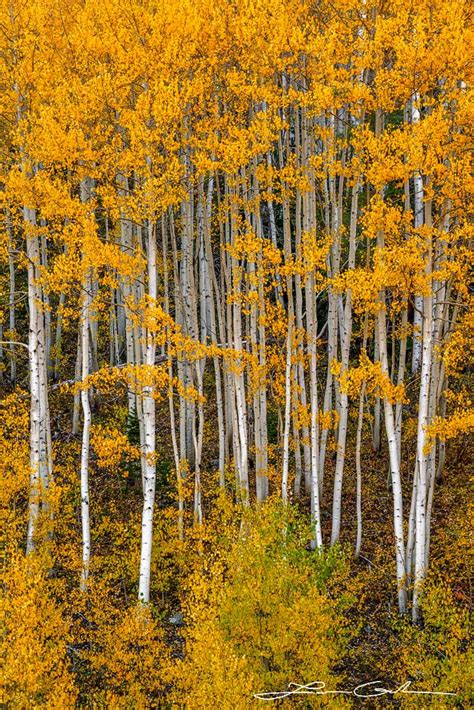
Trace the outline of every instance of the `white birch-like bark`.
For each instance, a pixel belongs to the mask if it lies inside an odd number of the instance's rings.
[[[248,444],[248,434],[247,411],[245,388],[244,365],[241,358],[237,355],[238,359],[233,376],[236,408],[234,420],[234,427],[236,424],[236,447],[239,451],[237,465],[239,493],[245,506],[249,504]],[[239,260],[231,255],[230,268],[231,266],[232,291],[234,299],[232,306],[232,316],[233,346],[237,354],[243,353],[241,288],[242,284],[242,267]],[[230,206],[230,237],[232,246],[237,235],[236,216],[235,212],[236,207],[232,198]],[[234,193],[229,191],[232,196]]]
[[[29,511],[26,550],[27,554],[32,552],[35,546],[35,538],[41,492],[41,468],[45,464],[42,460],[41,441],[42,415],[40,404],[39,352],[39,318],[37,300],[36,277],[36,265],[39,254],[37,235],[28,233],[28,228],[34,229],[36,222],[36,215],[33,209],[24,207],[23,214],[27,229],[26,239],[27,243],[28,273],[28,295],[29,329],[28,345],[29,353],[30,405],[30,476]]]
[[[385,396],[384,401],[384,410],[385,426],[388,442],[393,501],[393,510],[395,550],[398,592],[398,607],[401,614],[405,613],[406,609],[405,551],[403,521],[403,504],[401,478],[400,463],[398,457],[398,451],[394,413],[391,402]],[[385,291],[383,288],[379,295],[379,308],[377,314],[377,339],[382,372],[385,376],[389,378],[388,354],[387,350],[386,303]],[[377,109],[375,119],[375,136],[380,137],[382,130],[382,112]],[[384,234],[382,230],[377,231],[377,245],[379,249],[384,249]]]
[[[363,381],[359,398],[358,419],[357,423],[356,440],[356,502],[356,515],[357,527],[355,549],[354,555],[355,559],[359,558],[361,550],[363,528],[362,507],[362,476],[361,455],[362,435],[364,408],[364,401],[366,385],[366,380]]]
[[[44,312],[43,311],[44,329],[44,355],[46,362],[46,372],[48,373],[51,367],[51,309],[49,295],[42,287],[41,291],[42,301]],[[41,266],[44,270],[48,268],[48,249],[47,238],[45,232],[46,224],[45,220],[41,220],[40,255]]]
[[[406,365],[407,343],[407,334],[408,312],[405,306],[402,311],[401,320],[401,326],[402,332],[400,338],[398,366],[397,381],[397,386],[404,384]],[[397,440],[398,457],[401,462],[402,429],[402,422],[403,406],[402,402],[397,401],[395,407],[396,434]]]
[[[14,244],[10,213],[7,209],[6,216],[6,226],[8,237],[9,283],[9,323],[10,337],[12,338],[15,331],[16,323],[15,301],[16,295],[15,272]],[[16,356],[14,343],[9,344],[10,358],[10,381],[13,387],[16,383]]]
[[[83,265],[84,271],[82,289],[80,327],[81,347],[81,368],[80,375],[82,386],[80,395],[83,417],[80,471],[81,508],[82,548],[82,565],[80,587],[84,593],[87,589],[87,584],[89,573],[91,548],[90,527],[89,465],[90,432],[91,422],[91,409],[89,393],[86,382],[90,372],[91,346],[91,330],[90,325],[93,294],[93,278],[92,269],[87,262],[86,246],[84,246],[83,259]],[[90,178],[85,178],[80,185],[80,197],[83,204],[87,203],[92,198],[93,182]]]
[[[268,443],[267,420],[267,393],[266,382],[259,387],[259,410],[260,414],[259,421],[260,429],[259,436],[261,449],[260,454],[259,476],[261,488],[261,495],[263,500],[266,500],[269,494],[268,463]],[[258,279],[259,308],[259,321],[258,328],[259,346],[258,350],[259,354],[259,364],[261,372],[266,373],[266,335],[264,322],[266,313],[263,284],[262,279]],[[259,268],[262,268],[262,256],[260,251],[258,257]]]
[[[340,392],[340,416],[338,428],[336,465],[334,482],[331,545],[335,544],[339,538],[341,523],[341,507],[343,478],[345,459],[349,404],[348,393]],[[346,295],[346,300],[341,321],[341,373],[347,372],[349,365],[350,348],[352,333],[352,294],[349,288]],[[358,213],[358,202],[359,182],[353,187],[349,236],[349,251],[348,268],[353,269],[355,265],[357,219]]]
[[[302,225],[303,199],[300,191],[297,187],[295,198],[295,254],[297,262],[302,263]],[[304,344],[301,337],[298,340],[297,382],[301,406],[305,412],[308,406],[305,374],[303,363],[304,353]],[[310,459],[310,439],[308,427],[305,423],[302,427],[303,457],[303,470],[305,490],[308,494],[311,488],[310,479],[311,464]],[[303,313],[303,288],[301,274],[297,272],[294,279],[295,293],[295,313],[296,327],[299,333],[303,333],[304,324]],[[301,129],[300,113],[298,108],[295,112],[295,131],[296,155],[298,163],[301,167],[302,162]]]
[[[153,518],[155,498],[156,478],[156,441],[154,385],[148,380],[142,389],[143,423],[143,436],[142,447],[144,454],[144,481],[141,546],[138,599],[145,604],[149,603],[153,530]],[[151,308],[155,307],[157,296],[157,255],[155,225],[150,218],[147,225],[147,258],[148,292],[149,303]],[[146,334],[145,357],[145,363],[148,367],[147,378],[155,367],[155,358],[156,346],[154,333],[147,328]]]
[[[328,332],[327,355],[326,383],[323,404],[323,420],[326,420],[327,416],[333,408],[332,393],[335,384],[330,363],[337,357],[337,332],[338,326],[337,295],[329,284],[328,291]],[[330,278],[335,276],[338,270],[339,233],[340,215],[336,201],[335,176],[328,176],[324,183],[326,229],[332,233],[332,240],[331,249],[326,260],[327,271]],[[320,482],[320,495],[322,495],[325,469],[327,443],[329,430],[325,423],[321,430],[319,460]],[[333,162],[331,155],[333,140],[329,140],[326,150],[329,155],[329,162]],[[329,126],[332,137],[334,132],[334,118],[330,117]]]
[[[182,485],[181,463],[179,453],[179,448],[176,433],[176,422],[174,400],[174,395],[172,383],[173,375],[173,368],[172,359],[170,353],[170,344],[168,339],[168,354],[167,358],[168,366],[168,373],[170,384],[168,390],[168,401],[170,416],[170,425],[172,444],[176,475],[178,502],[178,536],[180,541],[184,541],[184,503]],[[167,314],[170,314],[169,271],[168,264],[168,236],[165,229],[165,220],[163,216],[162,221],[162,242],[163,264],[164,304],[164,309]]]
[[[288,484],[289,462],[289,446],[291,419],[291,413],[292,391],[291,385],[292,379],[292,333],[293,327],[292,320],[289,320],[286,347],[285,389],[285,401],[284,424],[283,446],[282,469],[282,500],[285,505],[288,501]]]
[[[49,481],[52,474],[52,459],[47,377],[45,350],[45,334],[44,315],[42,309],[42,291],[38,284],[40,260],[40,244],[36,228],[36,211],[24,206],[23,213],[26,230],[28,267],[29,361],[30,391],[31,396],[30,407],[30,487],[29,516],[26,548],[28,553],[34,549],[36,528],[40,502],[43,511],[47,511],[49,507],[47,496]]]
[[[414,554],[415,531],[416,521],[416,517],[417,481],[416,470],[414,471],[413,481],[409,514],[408,523],[408,528],[406,548],[405,569],[406,567],[406,580],[407,588],[410,588],[412,579]]]
[[[306,285],[306,308],[308,323],[308,341],[310,376],[310,413],[311,421],[310,428],[311,460],[311,517],[314,533],[314,537],[311,543],[311,548],[314,549],[323,547],[320,510],[319,479],[319,459],[318,455],[319,437],[318,416],[319,412],[318,405],[317,378],[317,326],[315,308],[314,280],[311,274]]]
[[[196,424],[196,419],[193,420],[193,442],[195,454],[194,459],[194,475],[195,482],[194,495],[194,522],[201,525],[203,521],[202,493],[201,488],[201,461],[203,440],[204,428],[204,410],[202,400],[200,399],[198,406],[198,421]],[[196,372],[198,395],[202,398],[203,394],[203,384],[200,363],[196,363]]]
[[[430,293],[423,298],[422,352],[421,361],[421,376],[419,396],[418,415],[416,474],[416,492],[415,515],[416,522],[415,543],[415,570],[412,615],[415,622],[419,616],[419,599],[422,585],[426,572],[427,557],[426,552],[426,526],[428,495],[430,489],[429,452],[426,451],[427,441],[426,427],[429,422],[429,405],[432,370],[433,336],[433,298],[430,285]],[[432,259],[432,249],[431,242],[428,242],[425,271],[428,279],[431,279]],[[430,208],[427,204],[426,213],[426,226],[431,226]]]
[[[412,373],[418,372],[420,366],[422,355],[422,332],[423,306],[423,297],[419,295],[415,295],[414,310],[414,323],[412,362]],[[413,179],[414,187],[413,193],[414,197],[414,227],[418,228],[423,225],[423,179],[421,174],[418,170],[414,175]],[[411,99],[411,114],[412,124],[415,125],[420,122],[420,112],[419,105],[420,99],[419,94],[415,92]]]
[[[218,343],[218,322],[221,334],[223,329],[221,310],[218,304],[221,297],[215,274],[211,244],[210,224],[213,187],[213,176],[209,178],[207,205],[204,221],[204,244],[211,282],[209,296],[210,340],[215,347]],[[216,355],[213,359],[215,381],[218,431],[219,451],[219,485],[223,488],[225,484],[226,438],[226,428],[225,405],[222,389],[222,373],[219,359]]]
[[[193,225],[194,221],[194,201],[192,188],[188,183],[186,199],[181,204],[182,231],[181,236],[181,259],[179,276],[180,298],[180,312],[184,333],[193,340],[198,338],[194,272],[193,266],[194,260]],[[180,397],[180,440],[181,458],[187,461],[187,465],[192,469],[194,464],[194,450],[192,430],[195,411],[194,403],[189,401],[184,397]],[[192,367],[189,361],[183,360],[178,372],[184,386],[189,388],[193,383]]]
[[[376,395],[374,405],[372,436],[372,447],[375,452],[380,451],[381,443],[381,402],[380,397]],[[380,359],[379,346],[378,331],[376,327],[374,334],[374,363]]]
[[[310,415],[310,471],[311,517],[314,535],[311,543],[311,549],[318,549],[323,547],[320,508],[319,428],[318,419],[319,415],[317,370],[317,334],[316,299],[314,273],[312,269],[306,277],[305,294],[307,343],[309,359],[309,393]],[[309,167],[308,176],[313,189],[303,196],[303,231],[308,235],[316,231],[315,187],[314,182],[314,172]],[[303,126],[302,155],[307,166],[310,153],[311,138],[309,129],[311,125],[304,116]]]
[[[89,372],[90,345],[89,340],[90,335],[89,322],[92,297],[92,290],[90,270],[88,267],[83,283],[81,322],[81,376],[82,382],[81,399],[83,418],[80,473],[81,503],[82,553],[81,591],[86,591],[89,572],[91,548],[90,531],[89,470],[89,452],[91,417],[91,409],[88,390],[85,385]]]
[[[184,312],[182,279],[181,277],[183,266],[182,260],[180,264],[178,257],[178,248],[173,209],[170,207],[168,211],[168,218],[172,255],[175,304],[175,321],[186,332],[186,326],[184,322]],[[179,491],[182,491],[183,480],[187,472],[188,468],[186,427],[186,404],[185,399],[180,393],[179,398],[178,427],[179,435],[179,459],[180,463],[179,467],[178,486]],[[178,380],[185,385],[187,384],[187,372],[185,378],[185,364],[180,356],[177,360],[177,370]],[[184,500],[181,505],[184,516]],[[182,204],[181,209],[181,214],[183,215],[184,208]]]
[[[393,500],[394,531],[396,552],[396,558],[398,593],[398,603],[400,613],[404,613],[406,609],[405,564],[405,555],[403,521],[403,511],[401,477],[394,415],[392,405],[386,397],[384,403],[385,426],[388,441]],[[383,374],[388,375],[388,361],[386,339],[386,323],[384,307],[385,301],[385,295],[381,293],[381,307],[377,315],[377,323],[380,358]]]
[[[362,384],[359,399],[358,415],[356,435],[356,450],[355,454],[356,458],[356,520],[357,524],[356,531],[356,539],[354,555],[355,559],[359,558],[361,550],[363,529],[362,504],[362,472],[361,459],[362,437],[364,410],[364,404],[366,388],[366,379]],[[366,313],[364,320],[362,351],[366,351],[368,332],[368,314]]]
[[[125,353],[127,365],[134,365],[135,359],[134,328],[130,312],[133,290],[128,278],[126,277],[119,280],[120,307],[118,313],[118,327],[120,339],[125,340]],[[120,221],[120,245],[121,249],[125,254],[130,255],[133,253],[133,225],[131,220],[127,218],[126,211],[122,210]],[[120,174],[117,176],[118,186],[118,194],[120,198],[125,199],[129,194],[129,181],[127,177]],[[137,406],[135,393],[129,387],[127,395],[129,417],[133,416]]]

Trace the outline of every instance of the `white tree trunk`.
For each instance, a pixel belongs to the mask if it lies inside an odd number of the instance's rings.
[[[82,566],[80,588],[84,593],[87,589],[87,583],[89,572],[91,547],[90,532],[89,467],[89,457],[91,413],[89,390],[84,386],[90,372],[89,364],[91,356],[91,311],[93,296],[93,271],[86,261],[84,265],[85,272],[83,276],[81,306],[80,328],[81,340],[81,373],[82,387],[80,396],[82,405],[83,421],[80,473],[82,544]],[[92,198],[93,183],[89,178],[85,178],[80,185],[80,197],[82,203],[86,203]],[[89,255],[84,253],[84,262]]]
[[[41,442],[42,415],[40,405],[39,348],[40,346],[38,341],[39,319],[37,302],[36,271],[35,265],[39,256],[37,235],[26,233],[28,265],[28,293],[29,327],[28,347],[29,351],[30,405],[30,476],[29,511],[26,552],[30,553],[35,547],[35,538],[41,492],[41,467],[45,465],[42,461]],[[34,228],[36,221],[35,211],[25,206],[24,211],[24,218],[27,229],[30,227]]]
[[[291,407],[292,397],[291,384],[292,362],[292,321],[289,319],[288,328],[286,350],[285,389],[285,403],[284,424],[282,474],[282,500],[285,505],[288,500],[288,483],[289,461],[289,444],[291,420]]]
[[[81,501],[82,549],[81,591],[86,591],[89,572],[91,545],[90,538],[89,474],[89,451],[91,416],[91,411],[88,388],[81,389],[81,398],[83,417],[80,475]],[[89,326],[92,287],[89,268],[84,278],[83,287],[81,322],[81,377],[83,384],[89,375],[89,366],[90,350],[89,335],[90,331]]]
[[[13,234],[10,213],[7,209],[6,216],[6,225],[8,237],[9,269],[9,329],[11,333],[10,337],[12,337],[15,330],[16,323],[15,310],[15,300],[16,296],[15,291],[15,268],[14,247]],[[15,346],[12,342],[9,347],[10,353],[10,381],[14,387],[16,383],[16,361]]]
[[[322,538],[321,518],[320,514],[319,475],[318,467],[319,463],[318,451],[319,443],[317,373],[317,324],[315,314],[315,306],[314,281],[312,275],[308,279],[306,287],[306,309],[308,321],[308,326],[310,381],[310,407],[311,423],[310,427],[311,473],[311,517],[314,535],[311,545],[312,549],[321,548],[323,543]]]
[[[423,297],[415,294],[414,326],[413,341],[412,364],[412,373],[418,372],[420,366],[422,355],[422,332],[423,306]],[[423,225],[423,178],[418,170],[414,176],[413,180],[414,184],[414,227],[418,228]],[[416,92],[411,99],[411,112],[412,124],[418,124],[420,121],[419,96]]]
[[[141,547],[138,597],[141,602],[148,604],[150,597],[150,584],[153,528],[153,521],[156,481],[156,446],[154,386],[147,382],[143,388],[143,422],[144,428],[142,445],[145,465],[144,480]],[[148,271],[148,294],[151,307],[156,303],[157,293],[156,241],[155,224],[149,219],[148,226],[147,255]],[[146,337],[145,363],[150,369],[155,367],[155,355],[156,347],[154,333],[147,330]]]
[[[348,393],[340,392],[340,416],[338,429],[336,465],[333,496],[333,517],[332,522],[331,545],[335,544],[339,538],[341,523],[341,509],[343,477],[345,460],[349,404]],[[341,320],[341,359],[342,373],[347,372],[349,365],[350,349],[352,333],[352,294],[350,288],[346,295],[346,300]],[[351,209],[350,232],[349,236],[350,240],[348,265],[348,269],[353,269],[355,265],[357,219],[358,215],[358,201],[359,183],[357,182],[353,188]]]
[[[395,543],[399,609],[400,613],[404,613],[406,609],[405,563],[405,555],[403,521],[403,512],[401,478],[394,414],[392,405],[388,399],[384,399],[385,427],[388,441],[392,486]],[[388,376],[388,362],[386,342],[386,324],[384,304],[377,315],[377,320],[379,347],[383,373]],[[385,296],[382,296],[382,305],[385,301]]]
[[[385,425],[388,442],[392,486],[394,530],[399,612],[403,614],[406,610],[405,551],[403,521],[403,507],[400,462],[399,463],[395,421],[392,403],[384,397],[384,405]],[[382,371],[385,376],[389,377],[388,355],[387,350],[386,305],[385,291],[383,288],[379,295],[379,309],[377,313],[377,340]],[[375,134],[379,138],[382,128],[382,116],[381,111],[377,110],[375,120]],[[379,249],[384,249],[384,234],[382,230],[377,231],[377,245]]]
[[[423,298],[422,360],[421,365],[421,377],[419,399],[417,441],[416,480],[416,498],[415,513],[416,523],[415,546],[415,571],[412,614],[415,621],[419,615],[419,597],[422,583],[426,573],[427,558],[426,551],[426,525],[428,494],[430,489],[429,470],[430,454],[426,451],[427,439],[426,427],[429,422],[429,406],[432,369],[433,335],[433,298],[431,292]],[[425,270],[429,279],[431,276],[431,244],[429,244]],[[431,220],[428,216],[429,210],[427,205],[427,226],[431,226]]]

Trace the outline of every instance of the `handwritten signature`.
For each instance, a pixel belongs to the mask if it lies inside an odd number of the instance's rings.
[[[326,690],[326,683],[322,681],[315,681],[305,685],[294,683],[289,684],[288,690],[284,691],[272,691],[261,693],[257,693],[252,696],[259,700],[270,701],[285,698],[294,695],[320,695],[339,694],[352,695],[361,698],[369,698],[380,697],[385,695],[408,694],[438,695],[447,696],[455,696],[456,693],[446,692],[409,690],[412,681],[407,681],[397,688],[392,690],[381,687],[373,687],[382,682],[378,680],[362,683],[351,690]]]

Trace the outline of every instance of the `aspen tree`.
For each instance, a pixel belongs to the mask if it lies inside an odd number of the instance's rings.
[[[13,234],[11,222],[11,216],[7,209],[5,216],[6,228],[8,236],[8,250],[9,280],[9,298],[8,302],[9,310],[9,329],[11,334],[15,333],[16,318],[15,301],[16,295],[15,266],[14,247]],[[16,361],[15,346],[12,342],[9,347],[10,353],[10,380],[13,387],[16,383]]]
[[[385,427],[388,442],[393,496],[393,509],[398,592],[398,604],[400,613],[404,613],[406,609],[405,564],[405,550],[403,524],[403,509],[401,479],[394,414],[391,402],[385,396],[384,401]],[[377,314],[377,340],[379,348],[379,355],[383,373],[388,375],[387,335],[385,306],[386,308],[385,292],[383,288],[379,295],[379,304]],[[382,132],[383,122],[382,112],[378,109],[375,116],[375,135],[379,138]],[[381,228],[377,233],[377,247],[382,250],[384,244],[384,236]]]
[[[416,489],[415,512],[416,521],[415,544],[415,569],[413,603],[413,619],[417,620],[419,612],[419,600],[420,586],[426,574],[426,521],[428,492],[430,485],[429,455],[426,451],[426,430],[429,414],[429,400],[432,371],[433,329],[433,307],[431,287],[430,292],[423,299],[422,355],[421,360],[421,379],[419,395],[416,470]],[[432,263],[431,234],[428,239],[425,271],[427,278],[431,279]],[[427,226],[431,228],[431,204],[429,200],[425,207],[425,217]]]
[[[91,268],[87,263],[88,255],[86,250],[83,257],[84,265],[84,272],[82,288],[80,326],[81,340],[81,378],[82,382],[81,399],[83,418],[80,472],[81,508],[82,542],[82,557],[81,590],[86,592],[89,569],[91,549],[90,528],[89,466],[89,456],[91,417],[91,409],[87,384],[87,379],[89,375],[90,349],[90,326],[92,295],[92,283]],[[93,183],[89,178],[85,178],[80,185],[80,197],[83,204],[87,204],[92,198]]]
[[[340,418],[338,426],[337,452],[333,499],[333,515],[331,539],[331,544],[335,544],[339,537],[341,524],[341,504],[343,475],[345,459],[349,404],[348,393],[343,391],[340,396],[341,397]],[[348,289],[344,306],[341,328],[342,332],[341,343],[341,375],[348,370],[349,360],[352,331],[352,291]],[[357,179],[352,191],[349,237],[350,242],[349,249],[348,268],[353,269],[355,265],[357,216],[358,210],[359,180]],[[360,432],[358,435],[360,440]]]
[[[138,598],[144,603],[148,603],[150,598],[150,580],[153,528],[153,518],[155,498],[156,476],[156,442],[155,419],[155,405],[153,385],[147,382],[143,387],[142,403],[143,409],[143,427],[144,473],[142,530],[140,564]],[[147,267],[149,308],[155,308],[157,295],[156,234],[154,221],[149,217],[147,225]],[[155,365],[155,355],[156,349],[154,332],[148,327],[146,331],[145,362],[151,372]]]
[[[44,323],[39,306],[40,301],[37,288],[39,253],[38,239],[35,234],[36,222],[35,210],[25,207],[23,211],[27,231],[28,283],[29,330],[28,346],[29,356],[30,394],[31,399],[30,412],[30,495],[27,540],[26,552],[31,552],[35,545],[35,535],[40,502],[45,494],[48,483],[48,476],[45,426],[46,422],[45,406],[47,397],[45,390],[46,382],[45,366],[44,349]]]
[[[282,476],[282,499],[285,504],[288,502],[288,482],[289,460],[289,444],[291,417],[292,391],[291,393],[292,373],[292,321],[289,321],[288,326],[286,349],[285,387],[285,401],[284,424],[283,449]]]
[[[423,307],[423,300],[421,296],[415,294],[414,309],[414,330],[413,341],[412,364],[412,372],[416,373],[419,369],[421,363],[422,353],[422,337]],[[423,223],[423,178],[418,170],[413,177],[414,217],[415,228],[420,227]],[[418,124],[420,120],[420,109],[419,105],[420,99],[418,92],[415,92],[411,98],[411,114],[412,124]]]

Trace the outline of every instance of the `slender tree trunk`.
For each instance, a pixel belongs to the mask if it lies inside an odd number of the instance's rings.
[[[372,440],[372,447],[375,452],[380,451],[381,445],[381,401],[379,396],[375,398],[373,419]],[[376,327],[374,334],[374,362],[379,361],[380,359],[378,334],[378,330]]]
[[[156,444],[154,387],[150,379],[142,388],[143,421],[144,425],[144,438],[142,446],[145,459],[144,494],[142,520],[142,530],[140,564],[138,599],[146,605],[150,599],[150,585],[153,527],[153,518],[155,498],[156,478]],[[157,295],[157,273],[156,258],[157,260],[155,225],[150,218],[147,227],[148,296],[151,309],[155,306]],[[147,377],[154,370],[156,345],[154,332],[147,328],[146,335],[145,363],[148,370]]]
[[[388,442],[393,499],[394,533],[395,540],[398,595],[398,604],[400,613],[405,613],[406,607],[405,552],[403,522],[403,508],[400,463],[398,457],[398,452],[394,414],[391,402],[385,396],[384,403],[385,426]],[[377,313],[377,338],[379,350],[379,355],[383,374],[389,378],[388,355],[387,351],[386,304],[385,290],[383,288],[379,295],[379,309]],[[377,138],[381,135],[382,127],[382,116],[381,111],[377,109],[375,120],[375,133]],[[380,229],[377,234],[377,245],[380,250],[384,248],[384,232]]]
[[[406,366],[407,340],[407,329],[408,317],[407,308],[402,309],[401,326],[402,332],[400,337],[399,358],[398,364],[397,385],[399,386],[404,383]],[[398,455],[399,461],[401,461],[402,426],[403,402],[397,401],[395,408],[396,431]]]
[[[427,440],[426,427],[429,422],[429,403],[432,368],[433,334],[433,309],[431,289],[429,294],[423,298],[422,356],[421,365],[421,378],[419,398],[417,444],[416,481],[416,498],[415,571],[412,614],[414,620],[418,620],[419,612],[419,599],[421,588],[426,572],[426,522],[429,485],[429,455],[426,451]],[[429,241],[425,270],[429,280],[431,277],[432,247]],[[428,217],[430,210],[429,205],[426,205],[426,225],[431,227],[431,217]]]
[[[89,449],[91,418],[91,410],[88,390],[84,384],[89,374],[90,345],[89,340],[89,323],[92,289],[90,271],[89,268],[84,278],[83,287],[81,322],[81,377],[83,385],[81,392],[81,399],[83,415],[83,421],[80,474],[81,502],[82,546],[82,557],[81,590],[86,592],[89,572],[91,545],[90,537],[89,494]]]
[[[84,273],[82,287],[80,327],[81,345],[81,375],[82,385],[80,397],[82,406],[83,418],[80,473],[82,544],[82,566],[80,588],[84,593],[87,589],[87,583],[89,572],[91,547],[90,530],[89,470],[89,449],[90,443],[91,409],[89,393],[86,383],[90,370],[89,364],[91,357],[91,315],[93,295],[93,275],[92,268],[87,264],[88,255],[86,250],[88,246],[84,246],[83,261]],[[80,183],[80,197],[83,204],[88,203],[92,196],[93,181],[87,178]],[[93,213],[86,218],[95,219]]]
[[[35,539],[41,493],[41,469],[44,465],[41,443],[42,415],[40,404],[39,349],[39,318],[37,300],[36,275],[36,265],[39,253],[37,237],[34,233],[28,234],[28,228],[34,230],[36,219],[35,210],[25,207],[23,212],[27,230],[28,286],[29,332],[28,346],[29,352],[30,408],[30,475],[29,512],[26,551],[28,553],[32,552],[35,546]]]
[[[420,366],[422,355],[422,332],[423,306],[423,296],[415,295],[413,346],[412,359],[412,373],[418,372]],[[423,225],[423,178],[419,171],[415,173],[413,180],[414,184],[413,196],[414,194],[414,223],[416,229]],[[417,125],[420,121],[419,96],[416,92],[412,97],[411,102],[411,112],[412,124]]]
[[[318,451],[319,442],[317,376],[317,326],[314,299],[314,279],[310,275],[306,288],[306,307],[308,323],[310,382],[310,406],[311,422],[310,431],[311,453],[311,516],[314,533],[314,537],[311,543],[312,549],[323,547],[321,526],[318,465],[319,464]]]
[[[292,333],[293,327],[292,320],[289,320],[287,337],[286,350],[285,388],[285,402],[284,425],[283,448],[282,486],[282,500],[285,505],[288,500],[288,483],[289,461],[289,444],[291,420],[291,408],[292,394],[291,390],[292,358]]]
[[[333,498],[333,511],[331,545],[335,544],[339,538],[341,523],[341,509],[343,474],[344,470],[349,406],[349,401],[347,392],[341,392],[340,397],[341,404],[340,409],[340,416],[338,428],[337,451]],[[349,366],[350,348],[352,333],[352,294],[349,288],[346,297],[346,301],[341,322],[341,373],[347,372]],[[350,240],[348,268],[353,269],[355,265],[356,237],[359,183],[357,182],[353,189],[351,209],[350,234]]]
[[[359,558],[361,550],[363,526],[362,513],[362,478],[361,455],[362,433],[364,409],[364,402],[366,383],[364,379],[359,398],[359,403],[357,429],[356,436],[356,510],[357,528],[355,550],[354,555],[355,559]]]
[[[11,224],[11,217],[8,209],[6,212],[6,225],[8,237],[9,277],[9,323],[10,337],[13,339],[16,325],[15,301],[16,295],[15,272],[14,244],[13,237],[13,232]],[[14,343],[9,344],[10,358],[10,381],[13,387],[16,383],[16,356]]]

